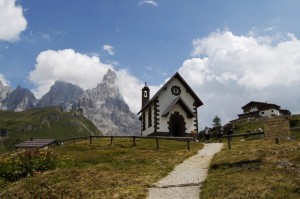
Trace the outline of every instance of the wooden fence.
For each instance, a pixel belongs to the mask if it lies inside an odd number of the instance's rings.
[[[133,142],[133,147],[136,147],[136,139],[154,139],[156,143],[156,149],[159,149],[159,140],[168,140],[185,141],[187,144],[187,150],[190,150],[190,142],[194,140],[194,138],[190,137],[177,137],[159,136],[85,136],[81,137],[78,137],[66,139],[59,140],[57,141],[60,145],[62,142],[69,141],[73,141],[74,145],[76,142],[76,140],[89,140],[89,143],[92,144],[93,137],[94,138],[110,138],[110,145],[114,144],[113,143],[113,139],[126,138],[131,138]]]
[[[249,133],[237,134],[223,135],[222,138],[227,138],[228,142],[228,148],[231,149],[231,138],[234,137],[245,137],[253,135],[264,135],[264,132],[260,131],[261,132],[253,132]]]

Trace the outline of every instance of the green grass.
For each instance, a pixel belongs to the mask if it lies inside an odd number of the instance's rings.
[[[93,123],[81,115],[76,117],[73,112],[63,112],[57,107],[49,107],[47,108],[35,108],[20,112],[6,111],[0,111],[0,129],[7,129],[9,132],[7,136],[0,140],[0,153],[3,152],[10,151],[14,149],[15,144],[19,143],[32,137],[35,138],[44,138],[63,139],[82,136],[86,136],[91,135],[91,132],[96,135],[101,135],[100,131],[97,128]]]
[[[268,140],[260,139],[248,141],[241,141],[242,138],[235,138],[232,143],[232,149],[228,151],[227,142],[221,152],[214,157],[210,167],[208,176],[201,189],[201,199],[221,198],[224,199],[236,199],[240,198],[247,199],[281,199],[283,198],[296,199],[300,198],[300,140],[285,140],[281,139],[279,144],[275,144],[275,140]]]
[[[15,183],[4,182],[0,180],[0,198],[144,198],[146,197],[149,186],[165,176],[178,164],[182,162],[190,156],[195,154],[204,145],[200,143],[191,143],[191,151],[187,150],[186,142],[182,142],[167,140],[159,140],[160,148],[156,150],[156,144],[155,140],[149,139],[136,139],[136,147],[133,147],[132,139],[116,138],[110,146],[110,139],[101,138],[92,141],[94,142],[90,145],[88,139],[74,144],[65,144],[60,147],[56,147],[52,150],[63,160],[58,163],[58,168],[54,170],[36,174],[36,175],[22,179]]]

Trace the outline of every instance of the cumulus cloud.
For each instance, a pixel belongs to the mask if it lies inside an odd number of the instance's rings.
[[[129,106],[132,112],[137,113],[141,107],[141,90],[145,83],[133,76],[127,70],[123,69],[118,71],[114,69],[113,65],[101,62],[101,60],[96,56],[91,56],[77,52],[72,49],[66,49],[57,51],[51,50],[45,51],[40,53],[37,58],[35,68],[29,75],[29,80],[38,86],[33,91],[37,98],[41,98],[50,88],[56,80],[63,80],[77,85],[81,87],[85,90],[95,88],[98,84],[102,82],[103,77],[107,72],[110,69],[116,72],[118,77],[116,84],[117,84],[125,101]],[[150,86],[151,90],[153,94],[158,90],[158,86]],[[0,75],[0,80],[4,79],[3,76]]]
[[[114,54],[114,50],[113,46],[109,45],[105,44],[107,45],[103,45],[103,50],[104,50],[110,55],[114,55],[115,53]]]
[[[16,5],[16,0],[1,0],[0,3],[0,40],[11,42],[15,41],[19,39],[19,34],[26,29],[27,25],[27,21],[23,15],[23,10],[21,6],[20,5]]]
[[[267,101],[271,103],[275,103],[296,113],[300,111],[300,109],[294,101],[300,100],[300,95],[295,92],[300,83],[300,41],[292,34],[288,34],[284,37],[264,36],[256,36],[254,33],[247,36],[240,36],[234,35],[231,31],[227,30],[222,32],[218,31],[210,34],[208,37],[197,39],[192,42],[193,48],[191,54],[193,57],[184,61],[182,65],[179,69],[180,73],[196,91],[199,96],[204,102],[204,106],[199,109],[200,115],[202,122],[209,125],[212,121],[215,115],[218,114],[224,119],[224,122],[237,118],[237,114],[242,113],[241,107],[250,101]]]
[[[145,83],[140,80],[126,71],[127,70],[122,69],[117,72],[118,76],[118,79],[117,84],[123,97],[125,101],[129,106],[131,110],[135,113],[139,112],[141,108],[141,94],[142,96],[141,89],[144,87]],[[161,85],[155,86],[150,86],[148,85],[150,89],[150,96],[152,96],[157,92]]]
[[[37,89],[34,90],[35,95],[39,98],[44,94],[49,91],[49,88],[53,85],[56,80],[62,80],[79,85],[81,87],[84,89],[88,89],[96,87],[97,84],[101,82],[108,69],[113,69],[113,66],[105,63],[101,62],[99,58],[95,56],[90,56],[76,52],[72,49],[65,49],[56,51],[52,50],[48,50],[40,53],[37,58],[35,68],[29,75],[29,80],[37,85]]]
[[[260,90],[275,85],[282,85],[289,86],[294,83],[300,81],[300,52],[300,42],[294,35],[290,35],[288,39],[274,46],[267,43],[259,42],[255,37],[237,36],[230,31],[212,33],[209,37],[201,39],[197,39],[193,41],[194,49],[192,53],[193,56],[202,56],[201,61],[207,59],[206,61],[208,73],[212,73],[217,79],[229,72],[231,76],[230,80],[234,80],[238,84],[247,88]],[[267,41],[271,37],[265,37]],[[189,70],[196,70],[194,69],[189,67]],[[203,67],[201,66],[197,66],[196,68]],[[263,39],[261,36],[259,40]],[[185,67],[183,64],[183,70]]]
[[[158,7],[158,3],[156,1],[150,0],[143,0],[145,1],[140,1],[139,4],[142,5],[150,5],[156,7]]]

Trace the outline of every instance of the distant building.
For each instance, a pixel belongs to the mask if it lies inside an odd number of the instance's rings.
[[[142,91],[142,108],[138,114],[141,114],[140,118],[141,124],[141,134],[144,136],[152,136],[156,135],[163,136],[185,136],[191,133],[198,132],[198,125],[197,108],[204,104],[203,103],[177,71],[169,80],[168,80],[154,96],[150,100],[150,90],[146,83]]]
[[[262,117],[270,117],[287,115],[291,115],[291,112],[288,110],[282,109],[281,110],[279,105],[267,103],[265,102],[258,102],[252,101],[242,107],[241,108],[243,109],[243,113],[238,115],[239,119],[257,118]]]

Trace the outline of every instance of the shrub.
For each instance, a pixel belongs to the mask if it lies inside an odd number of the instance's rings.
[[[56,160],[57,158],[52,151],[48,150],[38,149],[33,150],[24,150],[0,156],[0,177],[8,181],[15,181],[20,178],[32,175],[35,172],[41,172],[57,168],[56,167]]]
[[[298,125],[299,121],[300,120],[294,119],[292,119],[288,122],[290,123],[290,127],[294,127]]]

